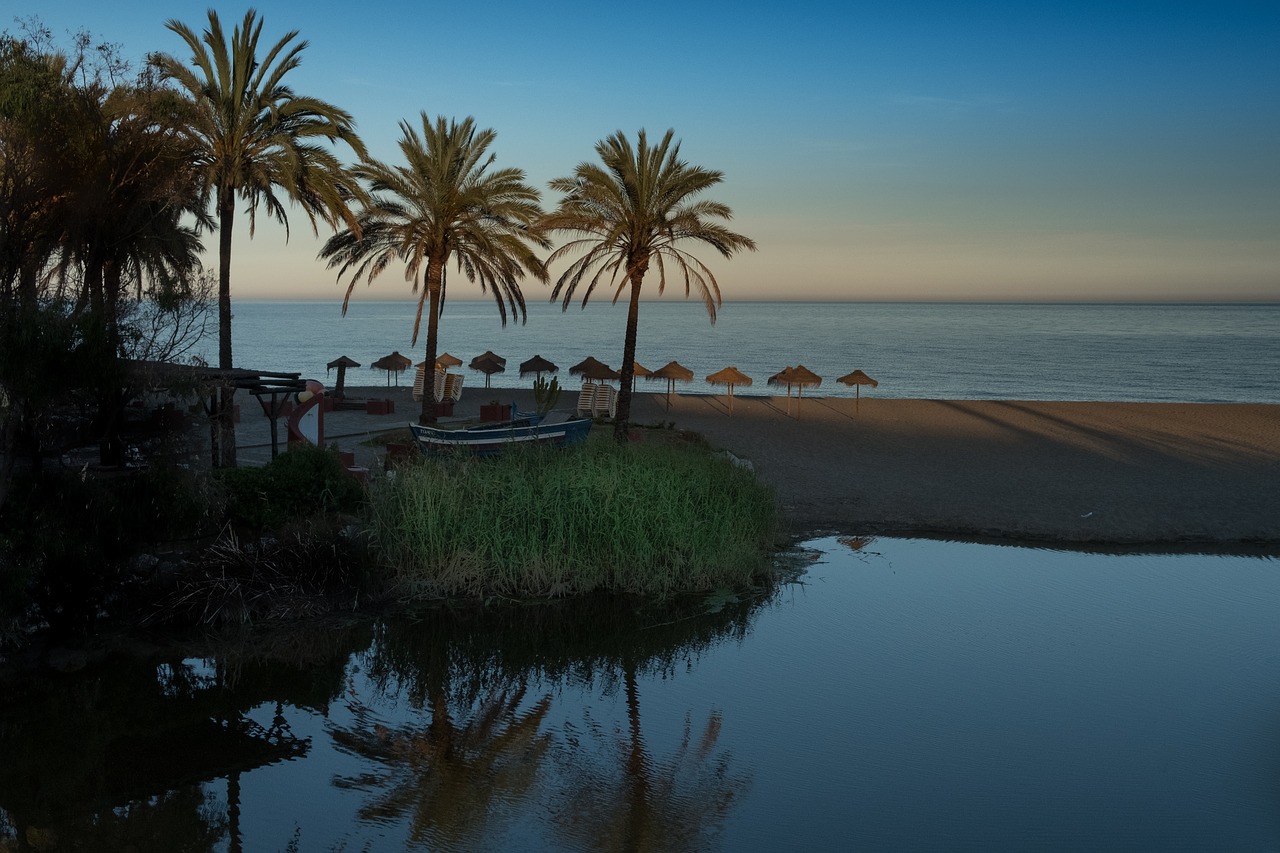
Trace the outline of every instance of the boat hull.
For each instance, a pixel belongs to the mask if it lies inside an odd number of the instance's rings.
[[[576,418],[555,423],[520,421],[476,425],[453,429],[436,428],[413,423],[408,424],[419,448],[426,456],[453,453],[470,453],[476,455],[493,455],[515,446],[542,445],[561,447],[579,445],[586,441],[592,422],[590,418]]]

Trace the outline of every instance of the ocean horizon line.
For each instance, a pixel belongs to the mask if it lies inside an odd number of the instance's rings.
[[[797,298],[789,299],[726,299],[720,305],[742,304],[867,305],[923,305],[944,306],[967,305],[981,306],[986,305],[1014,306],[1023,305],[1040,307],[1063,306],[1132,306],[1280,306],[1280,297],[1264,299],[1113,299],[1109,300],[1087,299],[1006,300],[1002,299],[902,299],[898,300]],[[341,297],[286,297],[232,296],[233,301],[266,304],[302,303],[323,304],[342,304]],[[402,304],[417,304],[418,300],[413,298],[369,297],[351,301],[352,305],[363,303]],[[700,304],[700,300],[693,298],[663,297],[640,299],[643,304],[674,304],[687,301],[693,304]],[[449,297],[446,303],[491,304],[493,299],[480,297]],[[526,303],[557,304],[560,300],[527,300]],[[616,305],[611,299],[603,298],[592,303]],[[584,307],[575,299],[570,307]]]

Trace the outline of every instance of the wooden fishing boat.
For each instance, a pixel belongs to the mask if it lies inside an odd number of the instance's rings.
[[[527,415],[500,422],[484,422],[451,427],[433,427],[412,423],[408,424],[419,448],[426,455],[456,452],[467,452],[477,455],[490,455],[498,453],[509,447],[536,443],[559,447],[579,445],[586,441],[593,419],[572,417],[565,413],[553,413],[544,416]]]

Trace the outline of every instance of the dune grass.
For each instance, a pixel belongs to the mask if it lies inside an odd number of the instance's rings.
[[[777,533],[774,493],[748,472],[701,447],[683,442],[644,442],[624,447],[594,438],[585,448],[565,452],[535,447],[518,449],[488,460],[463,457],[415,462],[376,484],[370,500],[372,534],[382,562],[392,568],[402,589],[412,596],[520,596],[580,593],[602,590],[663,596],[686,591],[745,586],[767,569]]]

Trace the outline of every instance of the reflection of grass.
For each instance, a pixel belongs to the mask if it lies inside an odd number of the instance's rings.
[[[606,439],[572,452],[527,448],[492,459],[457,458],[427,461],[400,469],[395,478],[379,483],[371,498],[374,542],[409,590],[424,595],[473,594],[520,595],[608,590],[665,595],[680,591],[744,586],[765,570],[776,530],[774,496],[753,475],[701,449],[678,442],[643,442],[620,448]]]

